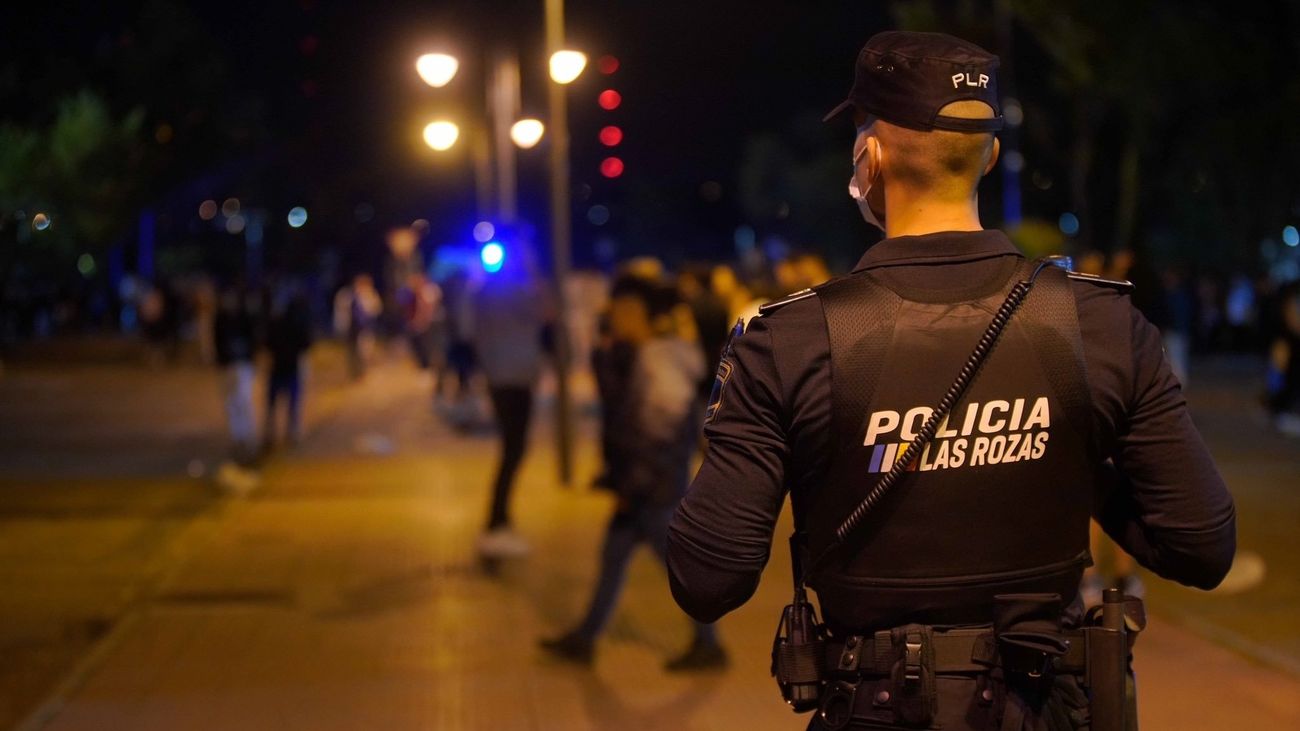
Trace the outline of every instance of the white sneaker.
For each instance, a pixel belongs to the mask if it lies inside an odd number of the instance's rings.
[[[260,477],[257,471],[244,468],[232,461],[227,460],[221,464],[215,475],[215,482],[225,492],[236,497],[246,497],[260,486]]]
[[[492,558],[518,558],[526,556],[531,552],[531,548],[526,539],[508,527],[501,527],[480,535],[476,546],[480,554],[485,557]]]

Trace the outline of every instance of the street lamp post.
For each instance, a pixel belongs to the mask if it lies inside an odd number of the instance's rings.
[[[552,263],[557,315],[555,334],[557,386],[556,415],[560,480],[566,486],[571,485],[573,479],[571,400],[569,389],[569,370],[570,348],[568,329],[568,306],[565,288],[571,261],[571,232],[569,142],[566,85],[576,79],[585,65],[585,56],[565,49],[564,14],[563,0],[545,0],[545,35],[553,83],[549,86],[548,105],[551,128],[550,161],[550,189]]]
[[[557,321],[555,329],[557,388],[556,412],[560,478],[563,485],[572,485],[572,424],[568,373],[569,369],[568,305],[564,285],[568,278],[571,256],[569,140],[565,86],[578,78],[586,65],[585,54],[564,48],[563,0],[545,0],[546,45],[552,82],[547,96],[551,129],[550,170],[550,197],[553,271]],[[492,173],[488,139],[495,146],[496,212],[499,221],[509,224],[517,219],[517,176],[514,145],[527,150],[538,143],[544,131],[543,123],[534,119],[519,120],[520,84],[518,61],[512,53],[497,55],[488,83],[487,98],[490,110],[490,128],[472,136],[477,202],[482,218]],[[459,61],[448,54],[434,53],[421,56],[415,66],[424,81],[434,87],[446,86],[457,73]],[[425,141],[436,150],[448,150],[460,135],[455,125],[447,121],[435,121],[425,128]]]
[[[491,116],[492,133],[496,154],[496,169],[498,185],[497,214],[502,223],[513,224],[517,218],[517,171],[515,149],[511,133],[512,126],[518,118],[520,103],[520,73],[517,59],[513,53],[501,52],[496,57],[487,92]]]
[[[494,217],[506,224],[514,223],[517,217],[517,173],[515,147],[531,148],[539,142],[544,129],[539,120],[519,120],[520,96],[520,78],[518,62],[514,54],[503,52],[496,57],[487,79],[486,98],[488,105],[488,118],[483,128],[467,130],[475,174],[476,204],[480,218]],[[436,88],[444,86],[454,78],[459,68],[459,61],[453,56],[443,53],[430,53],[420,56],[416,63],[417,72],[426,83]],[[425,142],[435,151],[446,151],[456,143],[460,136],[458,125],[446,120],[438,120],[424,127]],[[493,204],[488,203],[495,196]]]

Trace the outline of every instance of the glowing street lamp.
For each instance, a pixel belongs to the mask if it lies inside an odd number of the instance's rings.
[[[449,83],[456,74],[459,66],[457,59],[451,55],[440,53],[423,54],[416,60],[416,69],[421,78],[429,85],[435,87],[441,87]]]
[[[562,85],[571,83],[581,75],[587,63],[587,58],[584,53],[573,50],[559,50],[552,54],[549,64],[552,81]]]
[[[538,144],[544,133],[544,124],[537,119],[527,118],[515,122],[510,131],[511,138],[517,146],[523,149],[529,149]]]
[[[454,122],[439,120],[430,123],[423,129],[423,138],[429,147],[437,151],[444,151],[450,149],[456,142],[459,136],[459,128]]]

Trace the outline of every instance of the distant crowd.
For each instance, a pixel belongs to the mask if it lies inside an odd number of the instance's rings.
[[[301,370],[291,364],[302,360],[315,333],[328,332],[346,344],[351,377],[361,379],[379,342],[405,341],[420,368],[429,370],[447,417],[459,427],[472,429],[486,420],[480,404],[485,367],[502,372],[493,351],[513,348],[489,342],[478,320],[492,320],[477,299],[519,276],[485,273],[479,266],[428,267],[408,245],[380,272],[357,272],[331,287],[318,278],[266,278],[254,288],[237,279],[220,284],[203,274],[147,281],[127,275],[113,293],[101,288],[27,291],[12,286],[0,322],[0,343],[14,344],[60,334],[114,330],[138,333],[145,344],[149,362],[157,367],[178,359],[183,344],[195,344],[201,361],[222,366],[232,438],[239,454],[257,454],[274,432],[250,428],[251,365],[257,352],[266,352],[272,364],[267,377],[267,404],[287,404],[286,441],[301,435]],[[1156,268],[1127,250],[1108,254],[1090,250],[1073,257],[1076,270],[1135,282],[1134,303],[1164,333],[1167,354],[1179,379],[1190,386],[1189,361],[1195,355],[1230,352],[1254,353],[1266,356],[1266,384],[1260,400],[1280,431],[1300,435],[1300,282],[1281,283],[1266,275],[1224,274],[1178,266]],[[737,320],[752,317],[761,303],[828,279],[832,275],[822,257],[804,252],[761,265],[687,263],[672,274],[655,258],[632,259],[611,273],[576,271],[566,287],[569,315],[565,324],[575,362],[586,365],[600,337],[599,322],[609,297],[611,283],[624,274],[651,275],[672,282],[695,321],[696,336],[711,370],[727,332]],[[538,311],[553,328],[556,309],[551,291],[533,270]]]

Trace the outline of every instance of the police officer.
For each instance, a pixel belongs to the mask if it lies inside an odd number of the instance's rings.
[[[810,729],[857,724],[955,729],[1084,727],[1088,723],[1085,672],[1067,638],[1083,619],[1077,588],[1088,557],[1089,516],[1150,571],[1183,584],[1213,589],[1229,570],[1235,548],[1235,513],[1231,498],[1191,419],[1156,330],[1130,305],[1126,283],[1087,280],[1056,267],[1033,267],[1000,231],[984,229],[978,217],[977,184],[998,158],[997,57],[968,42],[940,34],[885,31],[871,38],[858,56],[851,95],[826,118],[850,112],[856,125],[849,192],[866,220],[886,233],[849,275],[769,306],[727,348],[710,412],[705,461],[670,525],[668,560],[672,590],[678,603],[697,620],[710,623],[747,601],[759,582],[785,495],[791,494],[800,550],[825,621],[827,682],[833,682],[841,708],[828,716],[824,699]],[[1016,283],[1033,279],[1032,288],[919,455],[910,454],[897,480],[841,542],[835,532],[907,452]]]

